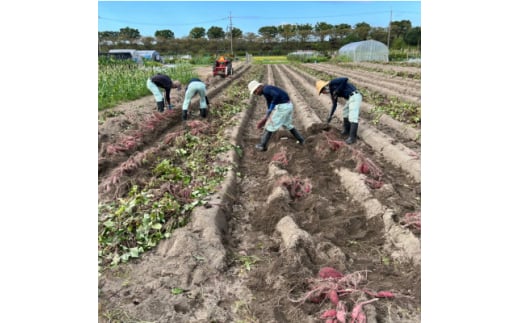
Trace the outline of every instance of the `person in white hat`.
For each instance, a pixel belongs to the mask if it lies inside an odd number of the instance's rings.
[[[265,97],[267,105],[267,111],[265,117],[256,125],[259,129],[265,126],[263,134],[261,138],[261,142],[254,147],[261,151],[266,151],[268,142],[273,132],[277,131],[281,127],[283,127],[289,131],[297,139],[299,144],[303,145],[305,140],[295,128],[292,123],[293,119],[293,106],[287,93],[280,88],[270,85],[265,85],[255,80],[253,80],[247,85],[251,95],[254,94],[259,96],[262,95]]]
[[[323,93],[325,94],[330,93],[332,100],[332,107],[326,123],[330,123],[337,106],[338,97],[342,97],[346,99],[346,103],[343,109],[343,128],[342,135],[349,135],[345,142],[348,144],[352,144],[356,142],[357,136],[359,113],[362,101],[362,96],[357,89],[352,83],[348,82],[348,78],[343,77],[341,78],[335,78],[328,82],[320,80],[316,81],[316,88],[319,95]]]

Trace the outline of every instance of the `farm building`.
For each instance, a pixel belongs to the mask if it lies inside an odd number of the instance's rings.
[[[365,41],[355,42],[347,44],[340,48],[337,55],[343,56],[347,56],[355,62],[366,61],[373,61],[388,62],[389,51],[387,46],[381,42],[373,40],[367,40]]]
[[[158,52],[154,50],[137,50],[138,55],[142,57],[142,58],[146,60],[150,60],[158,62],[162,62],[162,58]]]

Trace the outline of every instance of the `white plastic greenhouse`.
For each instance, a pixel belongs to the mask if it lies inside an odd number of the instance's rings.
[[[388,62],[389,51],[387,46],[381,42],[373,40],[367,40],[365,41],[355,42],[347,44],[340,48],[337,55],[346,56],[353,60],[352,61],[356,62],[367,61],[375,61]]]

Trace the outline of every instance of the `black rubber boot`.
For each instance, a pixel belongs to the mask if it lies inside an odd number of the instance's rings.
[[[200,115],[202,118],[206,118],[207,116],[207,109],[200,109]]]
[[[341,135],[345,135],[343,136],[349,135],[351,126],[351,123],[350,123],[348,118],[343,118],[343,132],[341,132]]]
[[[349,136],[346,141],[347,144],[352,144],[356,142],[357,138],[358,123],[351,123],[351,127],[350,129]]]
[[[266,130],[264,130],[261,140],[260,144],[258,144],[254,147],[258,150],[262,151],[266,151],[268,142],[269,141],[272,134],[273,133]]]
[[[186,110],[182,110],[182,121],[186,121],[188,118],[188,111]]]
[[[304,139],[300,134],[295,128],[294,128],[290,130],[291,134],[297,139],[300,145],[303,145],[305,140]]]
[[[165,104],[164,106],[164,101],[159,101],[161,102],[157,102],[157,109],[159,112],[163,112],[164,110]]]

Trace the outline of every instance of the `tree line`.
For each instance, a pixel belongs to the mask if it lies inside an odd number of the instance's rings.
[[[390,22],[390,28],[374,27],[364,22],[358,23],[353,26],[346,24],[333,25],[325,22],[319,22],[314,25],[308,24],[288,24],[276,26],[264,26],[258,29],[258,34],[249,32],[244,34],[239,28],[233,27],[231,31],[224,31],[221,27],[213,26],[207,29],[200,27],[195,27],[191,29],[187,37],[177,38],[172,30],[157,30],[153,37],[142,37],[138,29],[128,27],[122,28],[118,31],[106,31],[98,32],[99,44],[99,51],[107,51],[112,48],[120,48],[122,44],[131,45],[137,49],[153,49],[159,51],[162,55],[169,54],[183,54],[202,55],[233,52],[239,55],[247,53],[255,55],[283,55],[296,50],[316,50],[322,52],[328,52],[335,51],[346,44],[371,39],[376,40],[388,45],[390,49],[420,48],[421,36],[421,27],[413,27],[409,20],[403,20]]]

